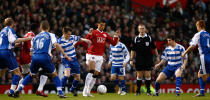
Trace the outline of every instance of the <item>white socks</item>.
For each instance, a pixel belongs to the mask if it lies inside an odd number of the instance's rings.
[[[89,85],[89,88],[88,93],[90,93],[95,84],[96,80],[97,79],[92,77],[92,79]]]
[[[40,76],[40,81],[39,86],[37,91],[42,91],[45,84],[48,78],[47,76],[43,75]]]
[[[90,84],[92,79],[92,75],[94,75],[92,73],[88,73],[86,77],[85,84],[85,86],[83,90],[83,96],[87,95],[87,94],[89,91]]]

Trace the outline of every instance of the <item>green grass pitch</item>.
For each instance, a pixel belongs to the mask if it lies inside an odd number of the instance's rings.
[[[129,93],[124,96],[117,95],[116,93],[109,93],[102,95],[95,93],[93,93],[94,97],[83,97],[80,93],[78,97],[75,97],[71,94],[67,94],[68,98],[61,98],[64,100],[64,99],[67,100],[210,100],[210,94],[206,93],[206,96],[204,97],[191,97],[196,94],[186,94],[188,93],[182,94],[178,97],[175,96],[175,94],[159,94],[161,95],[157,97],[153,96],[147,96],[146,94],[142,94],[138,96],[136,96],[132,93]],[[3,95],[1,94],[0,96],[0,100],[58,100],[62,99],[60,98],[54,94],[50,94],[48,97],[44,97],[36,96],[35,94],[29,95],[20,95],[20,97],[18,98],[10,98],[6,95],[5,94]]]

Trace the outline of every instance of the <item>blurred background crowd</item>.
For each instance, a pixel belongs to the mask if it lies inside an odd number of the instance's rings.
[[[185,8],[182,7],[181,3],[177,2],[175,7],[170,7],[167,2],[166,5],[162,6],[157,2],[155,7],[150,8],[140,5],[140,9],[133,9],[131,6],[131,0],[0,0],[0,30],[4,27],[2,23],[4,19],[8,17],[12,17],[15,21],[15,30],[18,37],[23,37],[28,31],[31,23],[39,23],[46,18],[50,23],[51,27],[50,32],[56,34],[58,38],[62,36],[62,27],[68,25],[73,29],[73,34],[83,37],[87,35],[89,29],[92,28],[97,29],[97,21],[102,19],[106,20],[106,27],[105,31],[112,36],[116,29],[121,29],[121,42],[125,44],[130,51],[131,42],[138,33],[137,26],[141,23],[145,24],[148,32],[152,37],[155,40],[160,56],[162,52],[167,44],[166,42],[166,38],[168,34],[172,34],[176,35],[176,41],[182,45],[187,48],[189,44],[190,40],[197,31],[195,24],[196,20],[202,19],[209,23],[210,10],[210,1],[204,2],[201,0],[188,0],[187,4]],[[199,56],[197,49],[193,50],[195,51],[189,53],[188,58],[189,56],[188,64],[183,74],[183,83],[189,84],[198,83],[197,76],[197,71],[198,73],[200,63]],[[85,62],[86,48],[88,47],[79,44],[76,48],[77,56],[80,64],[81,70],[81,79],[80,83],[83,84],[88,70],[88,67]],[[110,67],[108,67],[108,44],[104,55],[105,59],[103,65],[101,73],[102,77],[96,82],[99,83],[110,82]],[[128,65],[126,69],[126,81],[129,81],[135,84],[136,74],[134,67]],[[60,61],[60,57],[58,51],[52,51],[53,57],[53,61],[59,73],[60,77],[62,77],[62,66]],[[0,84],[11,84],[12,74],[8,72],[0,78]],[[163,66],[157,71],[153,71],[152,75],[153,83],[157,76],[165,66]],[[15,52],[17,60],[19,60],[20,53],[21,47],[15,48]],[[173,78],[163,82],[166,83],[172,83],[176,81]],[[40,79],[38,78],[33,79],[33,83],[37,83]],[[209,24],[207,22],[207,31],[210,31]],[[53,82],[49,78],[48,83]]]

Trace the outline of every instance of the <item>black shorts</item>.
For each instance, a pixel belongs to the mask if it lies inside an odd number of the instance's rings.
[[[142,59],[136,59],[135,66],[136,70],[139,71],[148,71],[152,70],[154,65],[153,64],[153,59],[151,58],[149,59],[146,58]]]

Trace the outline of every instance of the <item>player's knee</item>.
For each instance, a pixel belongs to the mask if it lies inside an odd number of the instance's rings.
[[[111,78],[112,81],[116,80],[116,76],[112,75]]]
[[[120,81],[123,80],[124,80],[124,76],[120,76],[118,77]]]
[[[52,75],[52,77],[55,77],[59,75],[55,72],[53,72]]]
[[[75,78],[75,80],[79,81],[80,79],[80,75],[76,75]]]

